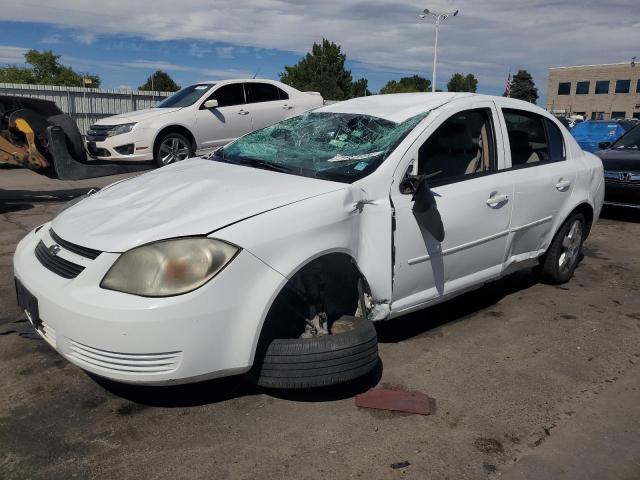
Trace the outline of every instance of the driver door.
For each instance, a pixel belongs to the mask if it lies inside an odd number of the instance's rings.
[[[215,90],[206,98],[202,102],[196,112],[196,132],[198,149],[206,149],[226,144],[232,140],[251,131],[251,117],[250,110],[246,107],[244,88],[242,83],[229,83],[221,86]],[[214,99],[218,101],[218,107],[208,109],[204,107],[205,101]]]
[[[495,105],[490,101],[475,101],[442,113],[408,150],[400,165],[391,190],[391,198],[395,212],[395,250],[392,313],[403,313],[428,303],[435,303],[454,293],[469,289],[499,276],[502,272],[509,230],[514,186],[508,173],[499,171],[504,168],[503,141]],[[411,194],[404,194],[399,187],[405,174],[426,175],[441,217],[445,234],[444,240],[439,242],[419,224],[412,210],[414,202]]]

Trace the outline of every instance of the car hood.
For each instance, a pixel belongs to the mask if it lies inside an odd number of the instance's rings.
[[[127,123],[141,122],[141,121],[175,112],[181,109],[181,108],[151,108],[110,116],[99,120],[94,125],[117,125]]]
[[[601,158],[605,170],[614,171],[640,171],[640,151],[636,150],[621,150],[609,149],[597,152],[597,155]]]
[[[52,229],[63,239],[76,244],[101,251],[122,252],[139,245],[162,239],[207,234],[231,224],[289,204],[348,187],[344,184],[197,158],[188,160],[111,185],[62,212],[52,221]]]

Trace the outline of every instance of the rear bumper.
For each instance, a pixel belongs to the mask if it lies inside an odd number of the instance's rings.
[[[119,254],[103,252],[93,261],[63,249],[58,255],[86,267],[76,278],[65,279],[44,267],[34,255],[35,246],[42,240],[48,247],[52,242],[46,225],[37,233],[31,232],[19,243],[14,258],[14,275],[37,300],[42,327],[38,333],[65,358],[84,370],[119,382],[141,384],[178,384],[242,373],[251,367],[256,343],[267,307],[285,279],[247,251],[242,251],[219,275],[199,289],[187,294],[164,298],[148,298],[101,289],[99,283]]]

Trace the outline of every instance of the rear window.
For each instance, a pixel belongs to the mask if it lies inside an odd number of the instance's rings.
[[[545,126],[545,118],[537,114],[530,112],[512,109],[503,109],[504,116],[508,133],[512,163],[512,167],[527,166],[531,166],[551,159],[550,152]]]
[[[616,137],[624,131],[620,125],[614,122],[582,122],[574,127],[572,131],[572,135],[585,136],[612,137]]]
[[[279,89],[274,85],[266,83],[246,83],[245,86],[247,94],[247,103],[257,103],[275,101],[280,99]]]

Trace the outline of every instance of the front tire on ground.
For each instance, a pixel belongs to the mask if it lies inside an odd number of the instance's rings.
[[[265,349],[256,353],[256,362],[249,378],[261,387],[279,389],[305,389],[329,386],[352,381],[369,373],[378,365],[377,335],[373,323],[363,318],[352,317],[351,330],[345,332],[310,338],[282,339],[273,339]]]
[[[581,257],[582,245],[585,239],[586,231],[586,221],[584,215],[580,213],[576,213],[568,218],[556,234],[549,248],[541,261],[540,269],[540,273],[543,279],[549,283],[554,284],[561,284],[566,282],[572,277],[576,267]]]
[[[158,166],[160,167],[184,160],[193,156],[194,156],[194,149],[192,143],[185,135],[178,133],[168,133],[163,136],[156,143],[154,150],[154,159]]]

